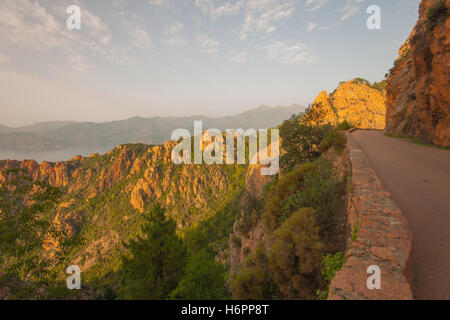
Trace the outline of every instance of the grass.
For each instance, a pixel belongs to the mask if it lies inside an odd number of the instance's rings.
[[[384,135],[388,137],[393,138],[409,140],[415,144],[426,147],[444,150],[450,151],[450,147],[446,147],[435,145],[429,144],[419,140],[417,138],[410,136],[404,136],[386,133]]]

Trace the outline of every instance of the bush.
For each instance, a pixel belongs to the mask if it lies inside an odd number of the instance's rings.
[[[197,252],[189,257],[183,279],[179,283],[177,287],[170,295],[170,299],[193,300],[210,300],[227,299],[228,297],[227,291],[225,285],[227,273],[225,267],[220,263],[215,261],[206,250],[202,250]]]
[[[447,15],[447,11],[446,2],[445,0],[437,0],[435,4],[431,7],[430,8],[427,13],[427,18],[426,27],[428,31],[432,31]]]
[[[285,200],[300,190],[303,190],[304,186],[304,179],[306,174],[314,169],[314,165],[307,163],[282,177],[276,185],[272,187],[267,197],[265,209],[263,215],[263,219],[267,235],[269,234],[279,227],[281,219],[283,215],[288,216],[291,212],[291,208],[285,209],[282,205]]]
[[[280,128],[281,146],[282,152],[280,156],[280,166],[283,172],[288,172],[295,168],[299,164],[307,162],[311,162],[320,157],[321,153],[319,147],[321,142],[326,136],[331,127],[330,125],[308,125],[304,122],[310,122],[314,123],[316,116],[310,114],[315,112],[310,110],[316,110],[309,108],[304,114],[294,115],[288,120],[284,121]]]
[[[381,92],[383,92],[385,90],[387,83],[387,81],[385,80],[383,80],[379,82],[375,82],[372,84],[372,88],[373,88]],[[384,77],[387,78],[387,76]]]
[[[324,245],[320,242],[319,229],[316,225],[315,220],[316,213],[313,209],[307,208],[302,208],[291,215],[274,233],[273,242],[270,253],[270,262],[269,267],[275,283],[282,294],[282,298],[291,299],[314,299],[316,290],[320,285],[320,266],[324,250]]]
[[[354,84],[355,83],[359,83],[364,84],[370,87],[371,85],[371,84],[368,80],[361,78],[357,78],[353,79]]]
[[[241,240],[238,236],[234,235],[233,235],[232,239],[232,243],[234,247],[240,249],[242,246],[242,244]]]
[[[261,300],[272,299],[277,295],[275,286],[269,273],[268,266],[268,258],[263,244],[262,243],[257,246],[254,252],[246,259],[244,267],[232,280],[230,287],[234,299],[243,300]]]
[[[322,141],[320,145],[320,151],[323,153],[327,152],[332,147],[334,147],[337,152],[340,153],[346,147],[347,141],[346,137],[342,134],[335,130],[329,130],[326,136]]]
[[[333,280],[336,274],[342,267],[345,263],[346,261],[345,254],[341,252],[337,252],[339,253],[333,254],[335,255],[329,254],[326,255],[322,262],[323,269],[322,270],[322,274],[325,280],[329,283]]]
[[[337,129],[342,131],[346,131],[351,129],[352,127],[353,129],[353,126],[349,124],[347,120],[344,120],[344,121],[338,124]]]

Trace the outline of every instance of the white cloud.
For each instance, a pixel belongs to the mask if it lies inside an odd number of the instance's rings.
[[[187,43],[187,42],[186,38],[182,37],[181,32],[182,29],[184,25],[180,22],[176,22],[164,31],[164,41],[170,45],[178,47],[184,47]]]
[[[308,9],[308,11],[315,11],[320,9],[321,8],[326,4],[327,4],[328,0],[307,0],[306,3],[306,7],[310,7]]]
[[[130,42],[133,47],[138,48],[144,49],[148,49],[152,47],[152,41],[149,35],[146,30],[142,27],[138,26],[136,26],[131,32],[130,36],[131,38]]]
[[[346,0],[346,4],[340,11],[344,12],[344,15],[339,19],[342,21],[346,20],[351,17],[355,15],[360,9],[356,4],[362,3],[365,0]]]
[[[239,13],[245,2],[244,0],[239,0],[233,3],[234,2],[227,1],[218,6],[215,5],[213,0],[195,0],[195,5],[201,10],[203,14],[208,15],[213,19],[215,19],[223,15],[235,15]]]
[[[122,17],[121,21],[122,25],[129,37],[129,44],[134,48],[140,49],[145,51],[151,49],[153,45],[151,37],[147,30],[147,29],[141,18],[137,15],[133,13],[134,14],[129,14],[123,11],[120,14]]]
[[[57,52],[66,57],[69,63],[74,63],[70,60],[74,52],[83,52],[84,56],[90,54],[116,63],[130,65],[134,59],[128,55],[127,50],[113,44],[112,32],[102,19],[94,14],[77,2],[81,7],[82,23],[81,30],[69,31],[64,24],[67,18],[66,7],[59,3],[48,8],[43,7],[39,3],[28,0],[3,0],[0,9],[0,48],[9,48],[25,50],[31,52]],[[132,36],[135,44],[142,44],[142,34],[135,32]],[[77,71],[88,70],[79,64]]]
[[[309,64],[313,62],[315,58],[305,44],[300,42],[292,43],[294,42],[284,42],[278,41],[263,47],[265,51],[266,58],[270,60],[275,60],[279,61],[283,63],[299,65],[304,65]]]
[[[219,46],[219,42],[216,40],[204,34],[201,34],[197,36],[197,40],[202,48],[208,52],[209,53],[217,53],[218,51]]]
[[[149,0],[149,3],[152,5],[156,5],[156,6],[164,4],[169,4],[167,3],[171,0]]]
[[[307,31],[311,31],[315,29],[318,25],[317,23],[310,22],[307,27]]]
[[[260,32],[270,33],[276,30],[275,22],[292,16],[295,10],[295,2],[291,0],[248,0],[246,7],[246,15],[244,23],[241,29],[241,39],[246,39],[249,34],[254,34]]]
[[[243,52],[238,53],[232,56],[231,55],[230,61],[234,63],[240,64],[245,63],[248,61],[248,56],[247,52],[243,51]]]

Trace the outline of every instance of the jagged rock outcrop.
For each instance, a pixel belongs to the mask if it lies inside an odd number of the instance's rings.
[[[210,219],[234,219],[228,223],[230,230],[222,235],[227,238],[235,219],[227,216],[232,207],[238,207],[240,196],[244,190],[248,166],[202,165],[174,165],[171,160],[171,151],[175,143],[170,141],[163,145],[155,146],[140,144],[128,144],[117,147],[106,154],[87,157],[78,156],[69,161],[54,163],[45,162],[0,160],[0,187],[6,182],[13,182],[15,177],[26,176],[37,182],[43,181],[60,189],[63,194],[58,203],[46,213],[58,233],[47,234],[40,255],[52,265],[57,264],[59,255],[64,255],[71,264],[78,264],[84,272],[98,267],[100,263],[105,263],[110,267],[116,264],[125,249],[122,244],[137,236],[152,206],[158,202],[166,208],[167,215],[174,219],[177,225],[177,231],[181,234],[187,233]],[[253,177],[254,167],[248,175],[252,185],[265,177]],[[65,252],[66,241],[73,242],[73,251]],[[7,296],[7,289],[0,287],[0,295]],[[10,169],[22,169],[22,171],[14,171],[6,173]],[[256,189],[257,194],[262,194],[262,189]]]
[[[449,15],[450,9],[450,0],[422,0],[419,11],[419,19],[409,38],[399,50],[399,57],[396,61],[387,82],[387,100],[386,131],[391,134],[415,137],[425,142],[443,146],[450,146],[450,19]]]
[[[326,91],[321,92],[314,101],[313,108],[320,108],[320,123],[323,124],[329,123],[333,125],[336,125],[346,120],[350,124],[357,128],[366,129],[384,129],[385,125],[385,114],[386,110],[385,103],[386,99],[384,93],[363,83],[354,80],[341,83],[335,91],[328,95]]]
[[[55,163],[43,162],[39,165],[36,161],[32,160],[17,161],[15,160],[5,160],[0,162],[0,182],[5,180],[2,174],[2,171],[8,169],[20,169],[24,171],[26,175],[30,176],[33,180],[42,180],[48,183],[53,186],[63,187],[67,185],[73,171],[74,167],[72,162],[59,162]]]

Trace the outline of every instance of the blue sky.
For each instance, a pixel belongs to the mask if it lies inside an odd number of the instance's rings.
[[[262,105],[289,105],[294,103],[307,104],[322,90],[332,91],[340,81],[361,77],[374,81],[382,80],[397,56],[397,50],[408,36],[418,17],[419,0],[136,0],[131,1],[117,0],[1,0],[0,8],[0,123],[15,126],[51,120],[106,121],[128,118],[132,116],[179,116],[201,114],[216,116],[235,114]],[[66,9],[71,3],[81,7],[81,30],[67,30],[66,25]],[[378,5],[381,9],[381,30],[368,30],[366,26],[367,15],[366,10],[369,5]]]

